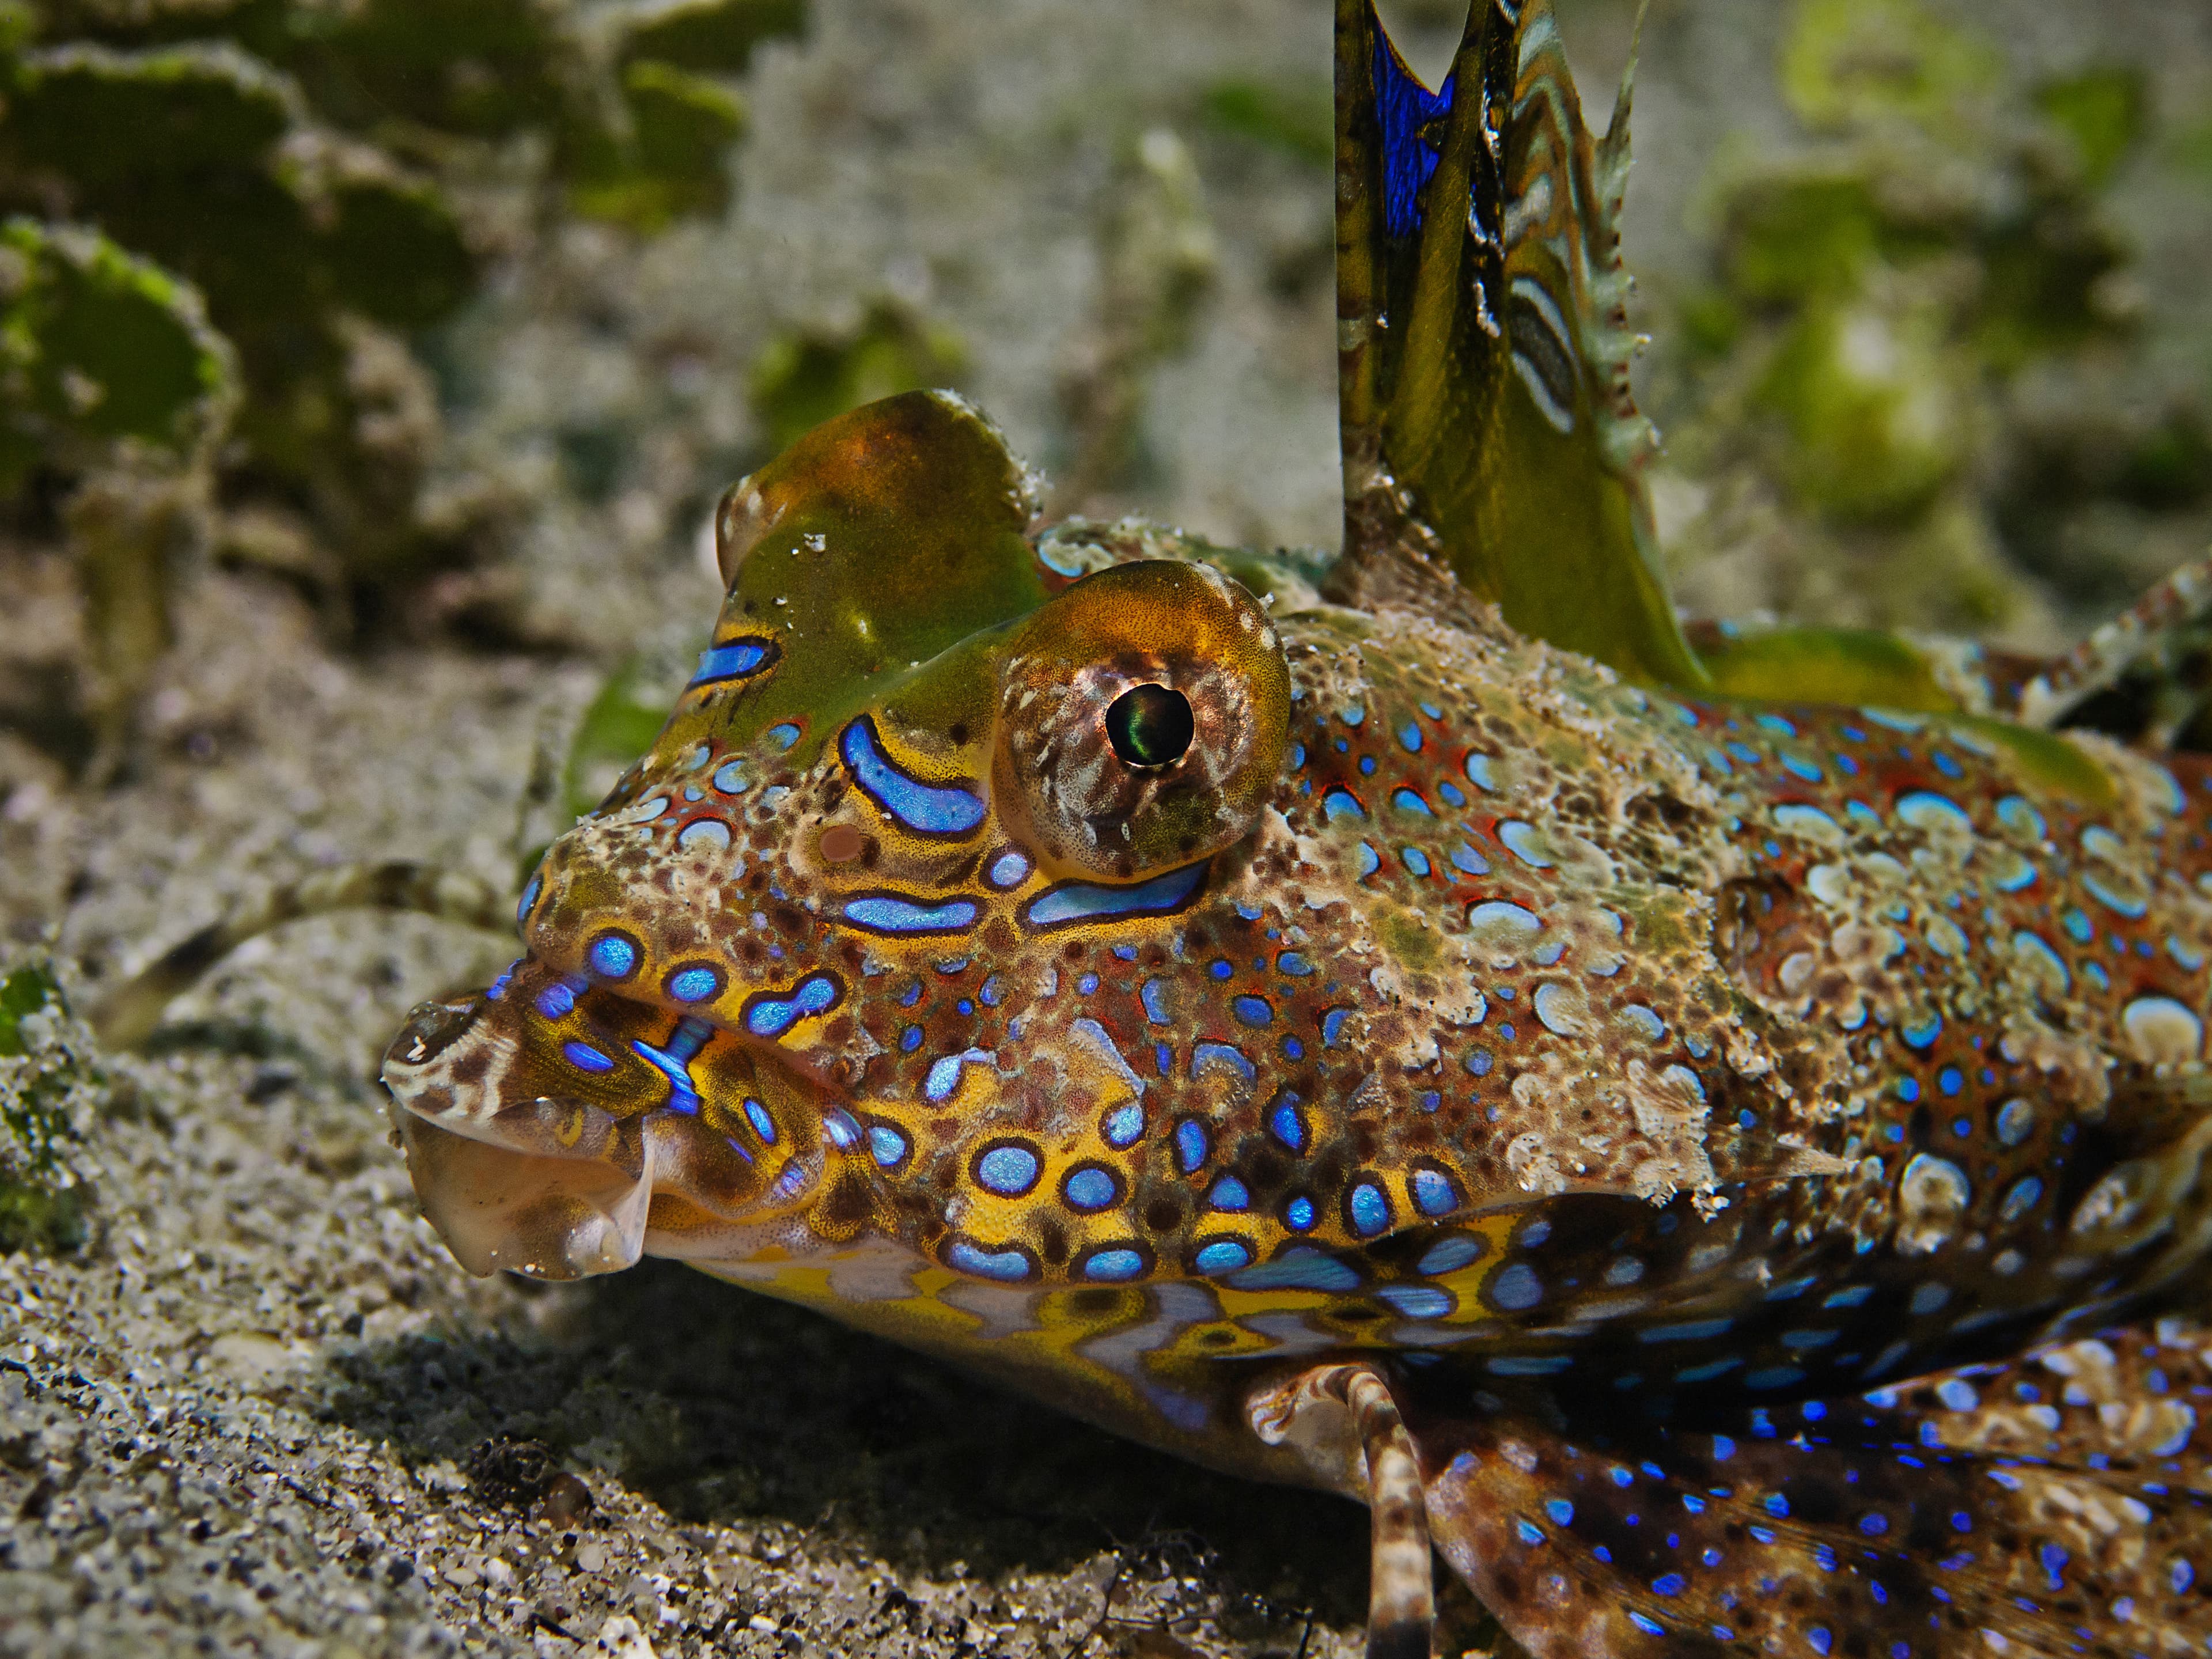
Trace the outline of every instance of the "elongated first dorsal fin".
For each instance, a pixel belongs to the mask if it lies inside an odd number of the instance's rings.
[[[1443,561],[1468,591],[1498,603],[1512,627],[1597,658],[1634,678],[1694,690],[1708,684],[1668,605],[1641,468],[1653,441],[1629,393],[1626,276],[1619,262],[1617,219],[1628,161],[1626,77],[1607,133],[1595,142],[1584,125],[1547,0],[1476,0],[1449,76],[1435,93],[1423,87],[1393,46],[1369,0],[1338,0],[1336,79],[1340,411],[1346,488],[1346,546],[1332,586],[1353,601],[1393,592],[1407,562]]]

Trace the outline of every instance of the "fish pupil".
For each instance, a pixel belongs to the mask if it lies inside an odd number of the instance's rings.
[[[1133,687],[1112,702],[1105,714],[1106,731],[1116,755],[1132,767],[1154,768],[1164,766],[1180,758],[1191,744],[1194,731],[1194,715],[1187,697],[1171,689],[1152,683]]]

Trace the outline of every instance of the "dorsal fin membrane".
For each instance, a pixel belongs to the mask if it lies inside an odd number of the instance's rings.
[[[1336,586],[1353,599],[1389,590],[1393,562],[1443,560],[1471,592],[1497,602],[1513,627],[1600,659],[1634,678],[1693,690],[1708,684],[1668,604],[1641,469],[1652,441],[1629,395],[1625,275],[1619,264],[1616,220],[1627,163],[1627,83],[1604,139],[1588,133],[1547,0],[1476,0],[1449,77],[1432,93],[1407,69],[1367,0],[1337,0],[1339,366],[1347,528]]]

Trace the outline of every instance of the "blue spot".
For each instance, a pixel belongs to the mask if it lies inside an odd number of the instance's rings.
[[[768,659],[770,648],[769,641],[753,639],[741,639],[711,647],[701,653],[696,671],[690,684],[694,687],[741,678],[757,671]]]
[[[1141,1107],[1133,1102],[1116,1108],[1108,1114],[1103,1125],[1103,1134],[1109,1146],[1116,1150],[1122,1150],[1134,1144],[1141,1137],[1144,1128],[1144,1115]]]
[[[1416,792],[1409,788],[1401,787],[1392,796],[1392,805],[1399,810],[1433,817],[1433,810]]]
[[[1249,1197],[1248,1190],[1241,1180],[1232,1176],[1224,1176],[1216,1182],[1209,1199],[1211,1207],[1220,1212],[1241,1212],[1249,1207]]]
[[[509,988],[515,969],[520,965],[519,961],[511,963],[487,987],[483,994],[487,1000],[501,1000]]]
[[[1800,1368],[1790,1364],[1763,1369],[1748,1374],[1745,1379],[1747,1387],[1759,1390],[1769,1390],[1789,1387],[1802,1380],[1805,1374]]]
[[[910,1024],[904,1028],[901,1035],[900,1045],[902,1053],[911,1053],[921,1046],[925,1036],[922,1027],[917,1024]]]
[[[1910,826],[1929,832],[1940,827],[1966,830],[1972,830],[1972,821],[1969,814],[1947,797],[1933,792],[1916,791],[1899,795],[1893,807],[1898,817]]]
[[[1171,1023],[1171,1018],[1167,1009],[1165,997],[1167,984],[1163,979],[1154,978],[1146,981],[1140,988],[1139,997],[1149,1023],[1164,1026]]]
[[[1231,977],[1235,971],[1234,964],[1226,958],[1218,958],[1208,965],[1209,975],[1218,981],[1225,981]]]
[[[1464,842],[1461,842],[1450,851],[1450,862],[1457,868],[1467,874],[1480,875],[1488,873],[1491,867],[1487,861]]]
[[[1315,1206],[1310,1198],[1302,1195],[1292,1198],[1285,1206],[1284,1212],[1285,1224],[1291,1231],[1302,1232],[1310,1230],[1314,1224],[1316,1218]]]
[[[592,1073],[604,1073],[611,1070],[614,1063],[608,1056],[598,1049],[582,1042],[572,1040],[562,1044],[562,1054],[570,1063],[580,1070]]]
[[[1417,876],[1425,878],[1431,873],[1431,866],[1426,854],[1419,848],[1408,846],[1401,848],[1400,856],[1406,867]]]
[[[1286,951],[1279,955],[1275,964],[1278,971],[1288,976],[1296,977],[1310,976],[1314,970],[1310,963],[1298,952]]]
[[[1816,1655],[1825,1656],[1831,1652],[1832,1643],[1832,1634],[1827,1627],[1821,1626],[1813,1626],[1807,1632],[1807,1639]]]
[[[1200,1246],[1194,1255],[1193,1264],[1199,1273],[1212,1275],[1234,1272],[1246,1266],[1251,1260],[1252,1253],[1249,1248],[1241,1242],[1224,1239],[1212,1241]]]
[[[1626,1609],[1627,1620],[1638,1629],[1646,1634],[1656,1637],[1664,1637],[1667,1633],[1665,1626],[1641,1612],[1632,1608]]]
[[[602,934],[593,940],[588,949],[587,960],[592,970],[606,978],[620,979],[627,976],[636,969],[641,953],[637,941],[623,933],[611,931]]]
[[[2022,1178],[2008,1190],[2000,1205],[1999,1218],[2003,1224],[2010,1224],[2017,1222],[2032,1210],[2039,1200],[2044,1186],[2039,1178],[2031,1175]]]
[[[718,970],[709,966],[699,965],[682,969],[670,975],[665,983],[666,992],[672,1000],[688,1004],[708,1000],[720,990],[721,977]]]
[[[724,764],[714,774],[712,781],[714,787],[720,792],[726,794],[743,793],[751,787],[750,779],[746,776],[740,763],[732,761]]]
[[[538,874],[533,874],[523,892],[516,911],[518,926],[525,922],[534,906],[541,890],[541,878]]]
[[[1373,1182],[1363,1182],[1352,1188],[1348,1201],[1348,1213],[1353,1231],[1363,1237],[1371,1237],[1382,1231],[1389,1224],[1390,1211],[1387,1195]]]
[[[1376,1293],[1378,1297],[1406,1317],[1423,1320],[1441,1318],[1450,1313],[1455,1305],[1455,1299],[1449,1292],[1433,1286],[1395,1285],[1380,1288]]]
[[[1940,1015],[1931,1012],[1923,1018],[1903,1024],[1899,1029],[1899,1034],[1905,1042],[1911,1048],[1923,1049],[1931,1046],[1942,1031],[1942,1021]]]
[[[1121,1283],[1137,1278],[1145,1271],[1145,1258],[1137,1249],[1116,1247],[1096,1250],[1085,1261],[1082,1271],[1086,1279],[1097,1282]]]
[[[1875,1287],[1871,1285],[1863,1285],[1845,1287],[1826,1297],[1821,1304],[1825,1309],[1835,1309],[1856,1307],[1863,1304],[1873,1295]]]
[[[1355,727],[1363,726],[1365,716],[1364,707],[1355,705],[1347,708],[1341,712],[1340,717],[1346,725]]]
[[[941,1103],[951,1097],[957,1089],[964,1069],[968,1065],[989,1063],[994,1057],[986,1051],[972,1048],[960,1053],[943,1055],[933,1061],[924,1084],[924,1094],[933,1103]]]
[[[964,787],[926,786],[898,769],[878,749],[872,722],[865,716],[847,726],[841,742],[841,755],[855,781],[876,805],[905,827],[923,835],[962,835],[973,830],[982,822],[986,809],[981,799]]]
[[[1502,1268],[1490,1281],[1488,1288],[1492,1300],[1498,1306],[1511,1311],[1521,1311],[1534,1306],[1541,1300],[1544,1293],[1541,1283],[1533,1269],[1524,1262],[1513,1262]]]
[[[868,1135],[871,1154],[879,1166],[888,1169],[896,1166],[907,1155],[908,1143],[902,1132],[887,1126],[878,1125],[870,1127]]]
[[[1456,1206],[1456,1196],[1449,1178],[1440,1171],[1431,1168],[1419,1168],[1413,1172],[1409,1185],[1415,1206],[1425,1216],[1436,1217],[1449,1213]]]
[[[1348,790],[1338,786],[1330,789],[1324,795],[1322,805],[1325,819],[1330,821],[1340,819],[1364,819],[1366,815],[1364,808]]]
[[[1468,908],[1468,921],[1470,928],[1497,926],[1521,932],[1534,932],[1540,929],[1542,923],[1535,914],[1517,904],[1493,900],[1476,903]]]
[[[795,723],[785,722],[769,727],[765,735],[781,750],[788,750],[799,738],[800,729]]]
[[[1936,1390],[1938,1397],[1947,1409],[1955,1412],[1966,1412],[1976,1409],[1978,1405],[1978,1395],[1970,1382],[1958,1377],[1945,1379]]]
[[[1964,777],[1963,769],[1957,760],[1943,750],[1931,750],[1930,759],[1936,770],[1946,777],[1955,780]]]
[[[1672,1597],[1680,1595],[1685,1587],[1685,1581],[1681,1574],[1670,1572],[1660,1576],[1652,1581],[1651,1588],[1655,1594],[1667,1597]]]
[[[1410,752],[1419,752],[1422,746],[1423,739],[1418,723],[1409,720],[1401,729],[1398,734],[1398,739],[1401,745]]]
[[[1264,998],[1250,995],[1241,995],[1233,1000],[1232,1006],[1236,1018],[1248,1027],[1261,1028],[1271,1024],[1274,1016],[1273,1007]]]
[[[2147,904],[2143,899],[2118,889],[2094,871],[2082,871],[2079,877],[2081,885],[2107,908],[2129,919],[2140,919],[2147,914]]]
[[[825,1139],[837,1150],[848,1150],[859,1144],[862,1135],[859,1126],[849,1115],[841,1108],[831,1107],[823,1114],[823,1127]]]
[[[1361,1282],[1359,1274],[1351,1265],[1304,1245],[1290,1247],[1272,1261],[1243,1271],[1232,1283],[1236,1288],[1247,1291],[1292,1289],[1340,1292],[1356,1290]]]
[[[872,932],[900,936],[960,932],[970,927],[977,918],[978,908],[971,900],[957,899],[933,904],[890,893],[871,895],[847,901],[842,913],[848,922]]]
[[[1539,1545],[1546,1540],[1541,1530],[1525,1519],[1516,1517],[1515,1524],[1516,1534],[1523,1544],[1531,1546]]]
[[[1279,1100],[1270,1115],[1269,1127],[1274,1137],[1292,1152],[1301,1152],[1306,1147],[1307,1127],[1300,1105],[1300,1097],[1294,1093],[1285,1093]]]
[[[1335,1047],[1343,1025],[1352,1012],[1349,1008],[1334,1008],[1325,1012],[1321,1023],[1321,1031],[1324,1047]]]
[[[1363,841],[1358,844],[1358,870],[1357,878],[1362,880],[1375,873],[1380,866],[1380,857],[1371,844]]]
[[[744,1015],[747,1029],[756,1036],[779,1036],[801,1018],[819,1014],[836,1004],[842,991],[836,979],[826,974],[816,974],[800,981],[787,997],[764,993],[751,999]]]
[[[1179,908],[1196,893],[1208,867],[1203,860],[1131,886],[1109,888],[1073,881],[1048,890],[1030,902],[1022,913],[1024,924],[1034,929],[1046,929],[1100,918],[1165,914]]]
[[[1030,1268],[1028,1258],[1018,1249],[989,1252],[964,1241],[955,1241],[947,1250],[947,1263],[957,1270],[1003,1282],[1018,1282],[1030,1277]]]
[[[1030,866],[1029,859],[1018,851],[1009,850],[1000,854],[989,866],[987,878],[994,888],[1003,890],[1017,886],[1028,875]]]
[[[1553,863],[1540,851],[1538,833],[1533,825],[1519,820],[1510,820],[1498,824],[1495,831],[1498,840],[1524,863],[1536,868],[1552,868]]]
[[[1940,1310],[1949,1301],[1951,1294],[1949,1287],[1942,1284],[1930,1282],[1917,1286],[1909,1300],[1908,1305],[1912,1314],[1923,1316]]]
[[[1730,741],[1725,746],[1729,753],[1736,760],[1747,766],[1756,766],[1763,758],[1761,752],[1750,745],[1739,741]]]
[[[1187,1119],[1177,1125],[1174,1132],[1174,1139],[1182,1171],[1186,1174],[1193,1173],[1205,1162],[1208,1148],[1208,1137],[1205,1127],[1196,1121]]]
[[[1478,1237],[1455,1236],[1438,1240],[1417,1262],[1417,1271],[1424,1275],[1438,1276],[1452,1273],[1480,1258],[1487,1248],[1486,1241]]]
[[[1808,762],[1792,756],[1785,755],[1781,758],[1781,764],[1785,771],[1808,783],[1822,782],[1823,775],[1818,768]]]
[[[573,1010],[575,1000],[575,989],[568,981],[562,981],[548,986],[541,991],[534,1000],[533,1005],[541,1016],[549,1020],[558,1020],[564,1018]]]
[[[1437,787],[1439,794],[1451,805],[1455,808],[1465,807],[1468,799],[1464,793],[1448,779],[1437,781]]]
[[[1104,1209],[1115,1201],[1118,1193],[1118,1183],[1111,1172],[1095,1165],[1088,1165],[1073,1170],[1062,1182],[1062,1195],[1073,1209],[1087,1213]]]
[[[1000,1145],[983,1152],[977,1161],[975,1175],[980,1185],[1000,1196],[1014,1197],[1030,1191],[1039,1177],[1041,1164],[1035,1152],[1025,1146]]]
[[[1714,1435],[1712,1447],[1712,1455],[1715,1462],[1724,1462],[1732,1457],[1736,1449],[1734,1440],[1723,1435]]]

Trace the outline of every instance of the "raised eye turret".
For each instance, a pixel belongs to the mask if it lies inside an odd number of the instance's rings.
[[[1244,588],[1208,567],[1170,561],[1109,567],[1068,589],[1022,624],[1000,674],[994,796],[1047,864],[1067,873],[1129,881],[1202,858],[1238,840],[1251,828],[1283,764],[1290,684],[1280,642],[1264,611]]]

